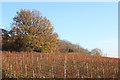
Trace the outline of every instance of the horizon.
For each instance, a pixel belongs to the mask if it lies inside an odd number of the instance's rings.
[[[19,10],[22,9],[33,10],[33,9],[37,10],[41,12],[42,16],[47,17],[50,21],[54,27],[54,32],[57,32],[59,36],[59,39],[65,40],[69,41],[74,44],[78,44],[84,48],[89,50],[90,51],[95,48],[100,48],[103,52],[105,55],[107,52],[107,57],[111,57],[118,58],[118,20],[118,6],[117,2],[77,2],[68,3],[70,2],[49,2],[51,3],[45,2],[32,2],[34,3],[26,2],[28,3],[24,2],[6,2],[8,3],[3,2],[2,5],[2,28],[9,30],[10,30],[11,23],[13,22],[13,18],[16,14],[17,11],[21,11]],[[32,5],[34,6],[31,6]]]

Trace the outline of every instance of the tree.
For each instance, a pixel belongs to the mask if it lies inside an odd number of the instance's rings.
[[[93,55],[102,56],[103,55],[102,51],[98,48],[94,48],[96,49],[91,50],[90,54]]]
[[[21,50],[24,50],[25,51],[28,47],[34,50],[35,51],[46,53],[53,53],[56,49],[56,45],[57,47],[56,43],[58,42],[58,34],[53,32],[54,28],[50,22],[46,17],[40,16],[40,12],[35,10],[32,11],[23,9],[19,12],[17,12],[17,17],[16,15],[13,19],[14,23],[13,21],[13,26],[14,26],[11,31],[13,39],[15,39],[15,42],[18,46],[21,52]]]
[[[0,27],[1,35],[1,43],[3,44],[0,44],[2,46],[1,50],[10,50],[11,48],[11,44],[9,39],[10,39],[9,33],[10,32],[4,29],[1,29]]]
[[[74,50],[73,49],[69,49],[68,53],[69,52],[74,52]]]
[[[60,40],[58,43],[59,51],[62,53],[75,52],[80,53],[84,53],[88,54],[89,53],[88,49],[85,49],[80,46],[81,45],[76,44],[72,44],[71,42],[63,40]]]
[[[9,38],[9,32],[8,31],[4,29],[0,29],[2,32],[2,39],[4,40],[8,40]]]

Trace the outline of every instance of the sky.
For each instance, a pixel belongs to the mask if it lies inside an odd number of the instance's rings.
[[[81,45],[82,47],[90,50],[90,51],[95,48],[98,48],[102,50],[105,55],[106,53],[108,57],[118,57],[118,3],[116,2],[3,2],[2,5],[2,26],[0,26],[0,27],[5,29],[10,30],[12,25],[11,25],[13,21],[13,17],[17,16],[16,15],[16,12],[22,10],[20,9],[32,10],[36,10],[40,11],[42,17],[43,16],[48,18],[54,27],[54,32],[57,32],[59,36],[59,39],[66,40],[72,42],[72,43]]]

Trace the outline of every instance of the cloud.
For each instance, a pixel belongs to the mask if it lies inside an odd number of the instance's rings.
[[[107,57],[113,57],[118,58],[118,50],[111,50],[107,51],[108,53],[107,52]]]
[[[107,56],[110,57],[116,57],[117,59],[118,55],[118,38],[110,38],[108,39],[102,40],[98,42],[98,46],[105,52],[103,53],[107,53]]]

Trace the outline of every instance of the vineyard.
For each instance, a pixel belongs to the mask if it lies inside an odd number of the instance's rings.
[[[53,54],[41,53],[37,53],[19,52],[11,52],[13,53],[3,51],[2,54],[2,77],[5,78],[118,78],[118,59],[116,58],[111,58],[96,56],[86,54],[74,53],[69,53]]]

